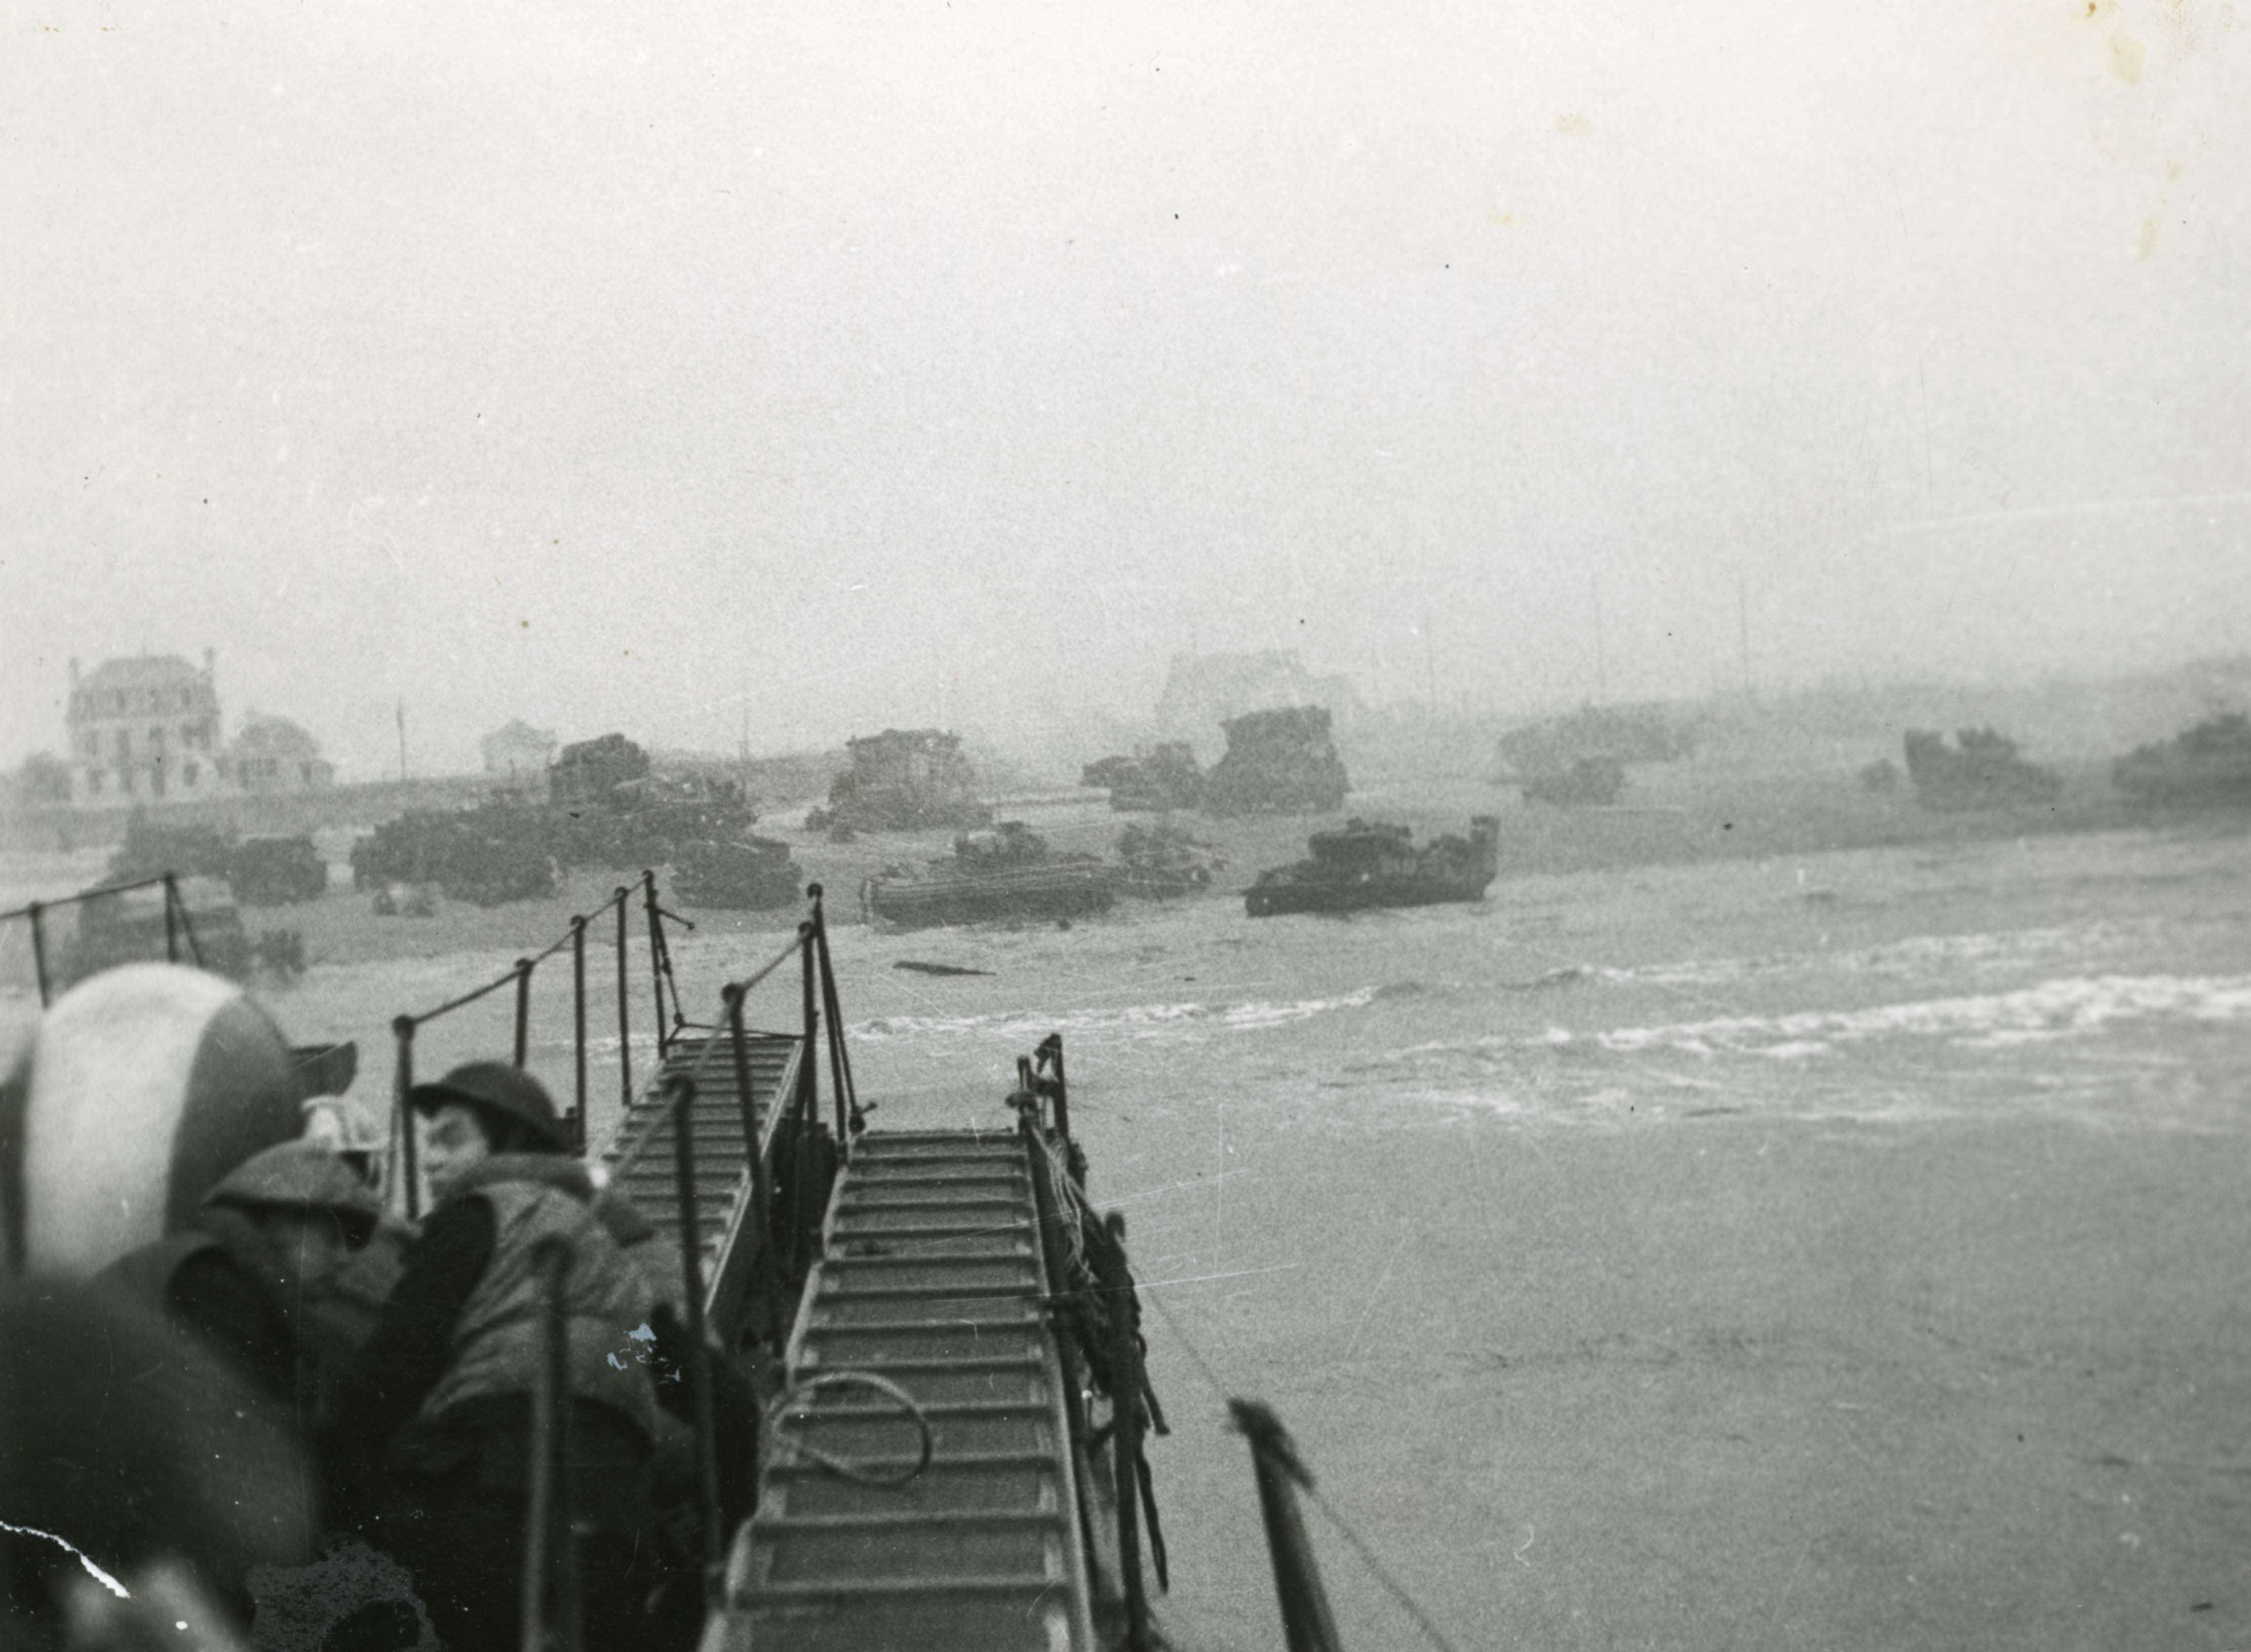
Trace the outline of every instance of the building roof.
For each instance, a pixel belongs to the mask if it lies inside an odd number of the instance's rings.
[[[507,724],[482,736],[480,742],[481,748],[506,743],[537,744],[551,748],[556,745],[558,738],[554,731],[530,727],[520,719],[511,719]]]
[[[304,757],[319,757],[318,743],[308,732],[287,719],[268,715],[253,715],[246,722],[232,745],[238,754]]]
[[[116,658],[102,663],[76,685],[82,689],[109,689],[193,684],[203,681],[203,673],[177,655],[143,655]]]

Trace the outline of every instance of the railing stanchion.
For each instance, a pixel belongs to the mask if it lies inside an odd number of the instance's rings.
[[[813,905],[822,1009],[828,1019],[828,1035],[832,1084],[836,1095],[840,1144],[844,1141],[847,1126],[854,1135],[864,1128],[864,1119],[858,1105],[844,1040],[840,999],[836,989],[827,932],[821,886],[817,882],[808,886]]]
[[[1132,1288],[1129,1278],[1121,1285],[1105,1278],[1112,1324],[1112,1418],[1119,1566],[1127,1612],[1125,1652],[1151,1652],[1148,1601],[1142,1573],[1140,1531],[1141,1363],[1132,1312]]]
[[[571,923],[574,1022],[573,1026],[575,1145],[583,1151],[586,1138],[587,1109],[587,1011],[585,958],[587,918],[575,915]]]
[[[1228,1401],[1234,1427],[1250,1441],[1288,1652],[1340,1652],[1340,1643],[1296,1495],[1297,1487],[1313,1485],[1288,1433],[1271,1409],[1261,1402],[1238,1398]]]
[[[818,1118],[818,1056],[819,1016],[816,1002],[814,927],[809,920],[799,924],[799,939],[802,966],[801,1026],[804,1043],[800,1064],[799,1103],[802,1109],[804,1126],[810,1130]]]
[[[530,958],[518,958],[516,966],[516,1002],[513,1047],[513,1063],[519,1070],[526,1065],[528,1054],[528,1038],[530,1007],[530,991],[534,963]]]
[[[396,1040],[393,1106],[393,1123],[398,1145],[403,1209],[410,1221],[419,1215],[419,1161],[412,1109],[407,1097],[413,1086],[413,1041],[416,1026],[413,1017],[401,1014],[391,1023]]]
[[[1070,1139],[1068,1094],[1061,1034],[1050,1033],[1035,1049],[1037,1065],[1052,1068],[1056,1127],[1058,1134],[1068,1144]]]
[[[1049,1290],[1067,1289],[1069,1277],[1061,1224],[1066,1219],[1057,1206],[1063,1194],[1049,1182],[1044,1146],[1042,1140],[1038,1099],[1027,1082],[1009,1100],[1018,1111],[1020,1136],[1027,1154],[1038,1228],[1038,1240]],[[1083,1471],[1091,1472],[1092,1449],[1085,1407],[1086,1383],[1075,1337],[1057,1334],[1054,1343],[1061,1373],[1068,1442],[1075,1464]],[[1093,1513],[1090,1501],[1077,1498],[1081,1545],[1091,1575],[1097,1552],[1092,1527]],[[1028,1064],[1020,1059],[1019,1068],[1029,1078]]]
[[[695,1420],[703,1579],[707,1608],[718,1605],[724,1556],[717,1462],[716,1427],[705,1316],[702,1261],[703,1237],[697,1205],[692,1120],[696,1088],[693,1077],[682,1073],[667,1081],[666,1089],[671,1106],[681,1234],[682,1267],[687,1312],[687,1361]]]
[[[766,1308],[769,1336],[779,1344],[787,1334],[782,1318],[778,1272],[772,1252],[773,1248],[772,1176],[760,1138],[758,1108],[753,1095],[743,1014],[744,988],[731,982],[723,990],[747,1155],[751,1175],[752,1205],[751,1227],[757,1248],[750,1264],[759,1270]]]
[[[649,937],[650,960],[655,993],[657,1044],[661,1062],[668,1054],[668,1039],[665,1019],[661,923],[658,900],[655,874],[653,869],[645,869],[642,879]]]
[[[526,1538],[521,1595],[522,1652],[579,1652],[584,1641],[571,1517],[569,1474],[571,1401],[568,1380],[568,1326],[564,1292],[571,1259],[568,1241],[551,1236],[538,1242],[533,1255],[541,1296],[542,1359],[532,1393],[530,1476],[526,1512]]]
[[[43,1010],[52,1000],[43,922],[44,906],[34,901],[26,909],[30,923],[35,977],[39,1002]]]
[[[628,1005],[629,994],[628,965],[629,918],[629,891],[626,886],[618,886],[613,895],[617,920],[616,926],[617,1000],[620,1051],[621,1108],[629,1112],[633,1102]]]
[[[177,907],[177,892],[175,874],[168,872],[163,876],[165,937],[167,962],[177,964],[178,960]]]

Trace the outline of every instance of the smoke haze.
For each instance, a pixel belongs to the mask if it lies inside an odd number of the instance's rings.
[[[1614,695],[1697,694],[1735,677],[1743,629],[1762,684],[1909,674],[1998,678],[2140,668],[2246,647],[2251,147],[2245,20],[2232,3],[2067,0],[1814,11],[1770,0],[1715,6],[946,5],[49,6],[3,0],[0,171],[0,762],[60,745],[68,658],[216,649],[230,724],[253,706],[305,722],[354,779],[396,768],[395,705],[405,702],[417,769],[470,766],[476,736],[516,715],[579,738],[613,727],[665,746],[807,746],[890,722],[1030,729],[1149,712],[1174,652],[1285,646],[1380,701],[1441,691],[1503,707],[1591,693],[1597,606]]]

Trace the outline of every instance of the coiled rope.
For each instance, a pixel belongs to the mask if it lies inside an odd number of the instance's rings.
[[[768,1439],[774,1448],[855,1483],[876,1487],[894,1487],[907,1484],[920,1476],[933,1458],[934,1436],[923,1407],[904,1387],[876,1373],[846,1370],[798,1378],[766,1407],[765,1415]],[[915,1462],[902,1473],[880,1473],[809,1444],[782,1431],[782,1419],[788,1413],[807,1411],[807,1403],[817,1393],[852,1387],[869,1388],[895,1401],[918,1429],[920,1448]],[[828,1415],[854,1414],[832,1412]]]

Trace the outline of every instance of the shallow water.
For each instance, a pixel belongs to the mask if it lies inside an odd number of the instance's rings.
[[[2251,1643],[2240,1559],[2251,1538],[2251,1433],[2239,1418],[2251,1340],[2239,1277],[2251,1047],[2251,840],[2140,831],[1509,879],[1478,906],[1252,922],[1230,900],[1133,907],[1070,927],[835,936],[855,1070],[880,1126],[999,1122],[1015,1057],[1060,1030],[1098,1201],[1124,1208],[1151,1296],[1152,1364],[1176,1431],[1153,1452],[1174,1548],[1174,1634],[1183,1647],[1279,1646],[1243,1448],[1223,1434],[1216,1386],[1275,1401],[1335,1505],[1460,1647],[1534,1636],[1554,1644],[2082,1645]],[[368,1102],[387,1094],[390,1016],[433,1005],[507,968],[516,948],[316,968],[268,1001],[294,1041],[358,1038]],[[1408,1646],[1416,1633],[1370,1570],[1315,1521],[1348,1645]],[[674,946],[691,1013],[786,937],[696,933]],[[505,992],[421,1034],[418,1070],[508,1047]],[[569,1094],[567,967],[537,978],[532,1065]],[[596,956],[590,1119],[598,1136],[616,1106],[615,978]],[[793,1026],[798,986],[786,968],[751,1000],[754,1023]],[[629,971],[635,1062],[654,1056],[645,955]],[[903,958],[991,971],[942,978],[892,969]]]

